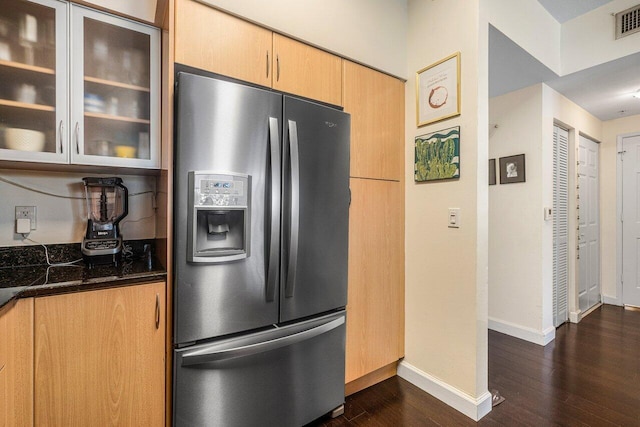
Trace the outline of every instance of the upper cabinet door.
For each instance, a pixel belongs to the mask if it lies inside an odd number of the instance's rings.
[[[3,0],[3,5],[0,9],[0,91],[0,159],[56,163],[65,163],[69,160],[66,143],[68,115],[67,106],[67,4],[54,0]]]
[[[405,85],[401,80],[360,65],[344,60],[344,110],[352,115],[351,140],[351,176],[356,177],[403,181],[404,169],[404,104]]]
[[[235,78],[267,87],[271,87],[272,32],[204,5],[191,0],[176,0],[175,42],[175,62]]]
[[[73,5],[72,10],[71,41],[72,63],[71,84],[71,119],[70,123],[71,163],[80,164],[148,168],[158,168],[160,163],[159,142],[160,135],[159,126],[160,106],[159,102],[160,78],[159,31],[154,28]]]
[[[273,81],[273,88],[278,90],[335,105],[342,105],[342,59],[339,57],[281,35],[274,32],[273,37],[273,66],[274,70]]]

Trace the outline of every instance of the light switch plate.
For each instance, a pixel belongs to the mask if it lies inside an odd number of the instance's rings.
[[[451,228],[459,228],[460,226],[460,209],[458,208],[449,208],[448,223],[448,227]]]

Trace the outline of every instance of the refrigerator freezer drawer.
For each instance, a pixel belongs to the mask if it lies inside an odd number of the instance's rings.
[[[344,386],[345,312],[338,313],[266,331],[176,350],[174,360],[174,426],[303,426],[344,403]]]

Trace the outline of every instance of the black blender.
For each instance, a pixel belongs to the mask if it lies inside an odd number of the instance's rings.
[[[91,266],[98,264],[118,264],[122,250],[122,237],[118,229],[118,223],[128,214],[128,190],[122,183],[122,179],[118,177],[83,177],[87,204],[88,220],[86,235],[83,240],[81,249],[86,262]]]

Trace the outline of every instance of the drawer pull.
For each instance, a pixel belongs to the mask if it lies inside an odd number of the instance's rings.
[[[160,323],[160,305],[159,294],[156,294],[156,298],[155,317],[155,323],[156,329],[159,329]]]

